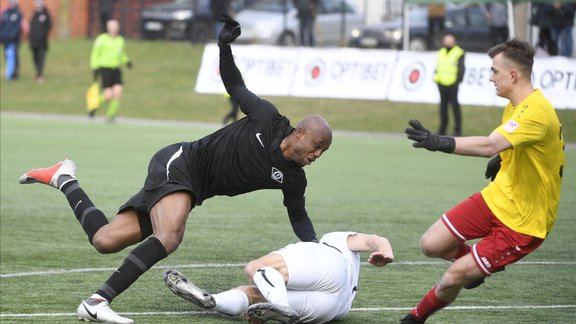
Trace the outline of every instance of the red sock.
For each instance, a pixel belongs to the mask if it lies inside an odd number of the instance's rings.
[[[453,261],[454,261],[469,253],[472,247],[464,242],[461,242],[459,246],[458,245],[458,250],[454,257],[450,260]]]
[[[419,321],[424,321],[430,316],[437,311],[447,306],[451,302],[445,302],[440,300],[436,295],[435,291],[436,285],[435,285],[420,302],[417,307],[413,309],[410,313],[414,315]]]

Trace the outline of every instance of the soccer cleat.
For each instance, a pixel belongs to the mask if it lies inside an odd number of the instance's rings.
[[[76,179],[76,167],[75,162],[71,160],[66,159],[59,162],[55,165],[48,168],[34,169],[22,175],[19,180],[20,184],[42,183],[53,187],[59,189],[61,189],[64,184],[72,180]],[[71,177],[62,183],[58,184],[58,178],[63,175]]]
[[[176,270],[170,269],[163,272],[164,282],[173,293],[205,309],[213,309],[216,305],[215,300],[211,294],[190,283],[184,275]]]
[[[87,299],[82,301],[77,310],[77,316],[80,321],[99,322],[111,323],[120,324],[131,324],[135,322],[131,319],[121,316],[111,309],[107,300],[103,298],[99,297],[95,298],[94,294],[93,296]]]
[[[412,324],[425,323],[425,320],[418,320],[415,315],[411,314],[413,313],[408,313],[400,322],[400,324]]]
[[[250,321],[264,322],[272,320],[279,321],[277,322],[288,324],[298,323],[299,319],[298,314],[293,310],[286,306],[265,302],[261,303],[257,303],[250,306],[245,311],[247,320]]]

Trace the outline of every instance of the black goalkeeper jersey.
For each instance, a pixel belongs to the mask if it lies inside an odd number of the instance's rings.
[[[206,199],[216,195],[234,196],[260,189],[278,189],[282,190],[286,207],[295,233],[303,241],[316,240],[314,229],[305,209],[305,192],[307,181],[303,168],[284,158],[280,145],[283,139],[294,130],[288,118],[281,115],[273,104],[257,96],[247,89],[233,60],[230,45],[221,45],[220,70],[224,84],[231,97],[236,101],[247,116],[197,141],[182,144],[183,154],[191,177],[197,205]]]

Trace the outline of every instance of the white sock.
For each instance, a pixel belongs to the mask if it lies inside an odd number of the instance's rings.
[[[233,316],[239,315],[249,306],[249,302],[248,297],[245,293],[239,290],[234,289],[215,294],[212,295],[215,300],[216,304],[214,310],[219,312]]]
[[[91,295],[90,298],[93,299],[100,300],[104,300],[108,301],[106,299],[98,294],[95,293]]]
[[[286,286],[283,278],[281,274],[275,269],[271,267],[262,267],[256,271],[253,280],[256,285],[262,294],[269,302],[286,306],[288,306],[287,293]]]

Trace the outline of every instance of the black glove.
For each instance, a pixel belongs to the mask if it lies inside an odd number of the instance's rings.
[[[447,153],[453,153],[455,148],[455,142],[454,137],[449,136],[445,136],[433,134],[430,130],[424,128],[418,120],[413,119],[409,121],[409,125],[413,128],[406,128],[405,131],[409,139],[416,141],[416,143],[413,143],[413,147],[420,148],[425,148],[431,151],[441,151]]]
[[[491,181],[494,181],[496,176],[500,169],[501,165],[501,160],[502,162],[500,155],[498,154],[492,158],[488,161],[485,173],[485,178],[487,179],[491,178]]]
[[[129,60],[126,64],[126,65],[128,69],[132,69],[133,67],[133,63],[130,61]]]
[[[233,42],[241,33],[241,31],[239,23],[233,19],[233,18],[226,14],[222,14],[221,20],[224,24],[223,28],[219,35],[218,40],[220,44],[227,45]]]
[[[99,79],[100,75],[100,69],[95,69],[91,72],[93,72],[93,81],[97,81]]]

